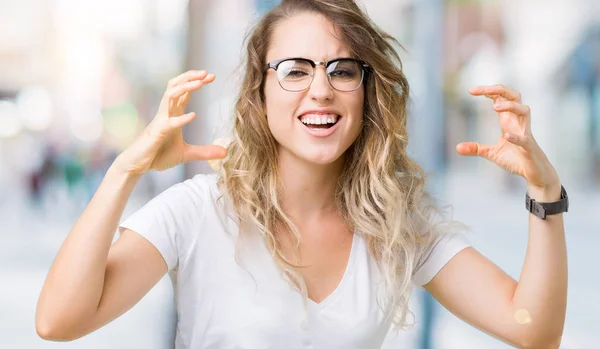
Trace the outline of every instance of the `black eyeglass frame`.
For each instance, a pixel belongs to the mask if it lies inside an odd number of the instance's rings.
[[[265,71],[266,72],[270,69],[277,71],[280,64],[286,61],[294,60],[298,61],[303,61],[308,63],[313,67],[313,73],[316,66],[321,65],[327,70],[327,69],[331,64],[343,61],[350,61],[358,63],[362,67],[361,76],[361,81],[355,89],[351,90],[340,90],[334,87],[331,82],[331,78],[329,74],[327,74],[328,81],[331,87],[336,90],[342,92],[352,92],[358,90],[364,82],[365,73],[369,71],[370,65],[363,61],[359,59],[351,58],[338,58],[324,62],[314,61],[306,58],[296,57],[286,58],[280,59],[267,63]],[[289,90],[285,88],[281,85],[281,82],[278,77],[279,84],[281,88],[289,92],[299,92],[303,91],[307,89],[311,86],[314,79],[314,74],[312,74],[310,82],[306,88],[299,90]]]

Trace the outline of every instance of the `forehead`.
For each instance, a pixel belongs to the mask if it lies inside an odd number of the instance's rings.
[[[307,58],[316,61],[325,61],[342,57],[350,57],[350,51],[347,46],[341,39],[339,29],[328,19],[321,15],[313,13],[302,13],[293,16],[280,22],[274,29],[267,54],[267,62],[282,58],[297,57]]]

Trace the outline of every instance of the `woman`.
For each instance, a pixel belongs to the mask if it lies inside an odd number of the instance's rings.
[[[408,86],[389,36],[373,25],[352,0],[285,0],[262,19],[248,40],[245,77],[237,103],[233,142],[226,149],[214,145],[193,147],[182,140],[181,127],[194,119],[194,113],[183,114],[191,93],[216,78],[204,71],[190,71],[170,81],[156,117],[138,139],[117,158],[61,248],[40,295],[36,319],[37,332],[45,339],[70,340],[86,335],[126,312],[170,270],[175,277],[178,320],[176,348],[379,348],[391,325],[399,329],[411,323],[407,306],[413,285],[422,286],[457,316],[505,342],[524,348],[558,348],[565,318],[567,271],[562,215],[549,215],[545,220],[531,215],[529,247],[519,283],[469,246],[460,233],[452,232],[424,191],[423,170],[407,157],[406,110]],[[493,147],[463,142],[456,147],[460,154],[482,156],[528,180],[530,197],[542,203],[561,199],[559,177],[530,133],[530,113],[516,92],[499,85],[472,89],[471,94],[493,98],[504,136]],[[128,196],[141,176],[150,170],[162,170],[187,161],[225,159],[218,175],[198,175],[165,191],[120,225],[120,238],[110,245]]]

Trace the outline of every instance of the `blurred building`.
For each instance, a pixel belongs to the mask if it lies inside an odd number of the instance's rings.
[[[0,289],[1,312],[6,315],[0,329],[0,347],[50,347],[38,339],[32,326],[36,293],[67,230],[87,203],[114,157],[129,144],[154,116],[169,79],[189,69],[206,69],[218,76],[215,82],[193,96],[188,110],[197,112],[198,118],[183,130],[186,141],[201,144],[229,134],[244,54],[244,38],[260,16],[280,0],[34,0],[6,1],[0,1],[0,216],[1,280],[15,280]],[[570,248],[575,247],[569,293],[574,297],[567,318],[570,343],[597,343],[596,317],[598,310],[597,281],[588,276],[594,274],[588,232],[594,232],[593,213],[599,203],[591,186],[600,187],[600,0],[508,0],[504,1],[462,0],[362,0],[365,9],[378,25],[398,39],[403,68],[411,86],[410,152],[428,171],[463,179],[459,184],[446,184],[469,218],[483,231],[479,244],[488,256],[495,256],[517,276],[520,262],[509,256],[523,252],[519,246],[502,244],[523,237],[515,220],[495,221],[470,209],[481,193],[472,183],[485,187],[517,189],[523,182],[479,158],[462,158],[453,151],[456,144],[463,141],[495,142],[499,136],[496,119],[488,99],[471,97],[466,91],[475,85],[503,83],[521,92],[525,103],[532,107],[533,132],[581,209],[574,210],[571,222]],[[117,342],[125,347],[137,346],[167,348],[173,334],[170,284],[164,282],[151,296],[113,325],[80,342],[60,344],[73,347],[106,348]],[[144,177],[131,198],[132,205],[139,205],[173,183],[211,169],[201,161],[162,172],[153,172]],[[455,339],[456,347],[491,347],[497,341],[475,342],[471,336],[457,336],[453,327],[438,322],[438,338]],[[514,207],[515,217],[523,208],[511,205],[513,196],[508,194],[495,211]],[[412,344],[412,334],[397,341]],[[508,240],[503,229],[515,233]]]
[[[586,183],[591,181],[600,182],[600,25],[596,25],[587,28],[581,39],[569,54],[568,59],[563,62],[554,73],[554,78],[563,97],[562,103],[565,115],[571,123],[575,118],[575,124],[580,126],[576,128],[564,128],[565,136],[570,140],[578,138],[582,141],[575,145],[576,148],[570,147],[567,151],[577,154],[582,154],[575,159],[584,162],[583,167],[584,172],[589,172],[593,174]]]

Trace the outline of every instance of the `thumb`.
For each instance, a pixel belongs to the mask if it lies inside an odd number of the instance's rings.
[[[456,145],[456,150],[460,155],[467,156],[480,156],[485,158],[489,158],[488,157],[492,146],[487,145],[483,145],[476,142],[463,142]]]
[[[200,160],[204,160],[221,159],[227,157],[227,150],[221,146],[213,145],[191,145],[187,144],[184,150],[183,158],[183,162],[186,162]]]

